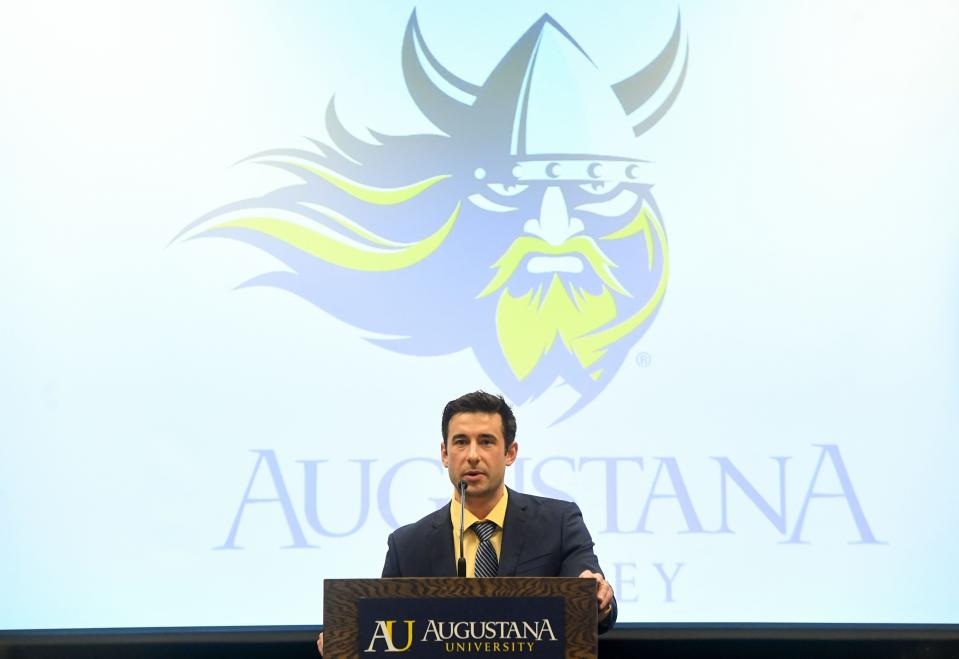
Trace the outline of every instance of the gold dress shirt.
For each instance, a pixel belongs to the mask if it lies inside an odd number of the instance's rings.
[[[475,577],[475,561],[479,543],[476,533],[470,530],[470,526],[477,521],[482,521],[470,512],[469,508],[465,509],[464,524],[465,531],[464,536],[463,549],[466,560],[467,577]],[[503,527],[508,498],[508,492],[504,487],[502,496],[484,520],[494,522],[497,526],[490,540],[495,550],[498,560],[501,553]],[[460,505],[454,498],[450,506],[450,512],[453,529],[454,552],[457,562],[460,556],[460,540],[459,536],[460,522]]]

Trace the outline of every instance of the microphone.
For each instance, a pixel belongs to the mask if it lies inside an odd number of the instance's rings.
[[[466,578],[466,562],[464,553],[465,511],[465,503],[467,484],[465,480],[461,480],[458,484],[461,506],[460,533],[460,556],[457,565],[457,576]]]

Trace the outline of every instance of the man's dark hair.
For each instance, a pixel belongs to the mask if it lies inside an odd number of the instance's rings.
[[[502,421],[505,449],[509,449],[515,439],[517,427],[516,420],[512,410],[503,397],[482,391],[476,391],[464,395],[447,403],[443,413],[442,422],[442,434],[445,446],[448,441],[449,423],[453,416],[460,413],[477,413],[500,414]]]

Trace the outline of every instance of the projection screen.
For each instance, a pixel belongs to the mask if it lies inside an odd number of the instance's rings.
[[[510,488],[578,502],[619,601],[621,622],[956,623],[959,483],[959,218],[954,180],[959,150],[959,9],[951,2],[329,2],[272,3],[14,3],[0,10],[0,188],[0,334],[0,628],[17,629],[321,624],[323,579],[380,576],[389,531],[446,504],[453,490],[440,462],[440,414],[446,401],[477,388],[507,396],[518,416],[519,461],[506,472]]]

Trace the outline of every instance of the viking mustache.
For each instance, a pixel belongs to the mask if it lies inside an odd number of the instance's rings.
[[[611,268],[617,267],[592,238],[587,236],[576,236],[559,245],[553,245],[540,238],[532,236],[523,236],[516,239],[492,267],[498,268],[497,272],[477,298],[483,298],[498,290],[508,282],[526,257],[530,255],[543,255],[554,256],[573,255],[582,257],[587,261],[600,279],[609,287],[622,295],[631,297],[630,293],[624,288],[612,273]]]

